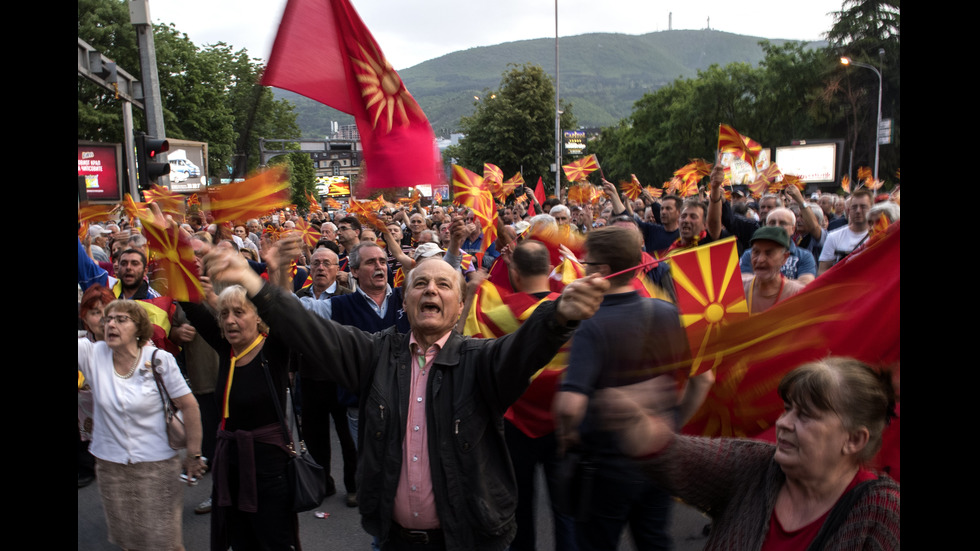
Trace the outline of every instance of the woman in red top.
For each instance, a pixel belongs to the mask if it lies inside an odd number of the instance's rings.
[[[777,390],[786,407],[776,424],[776,444],[742,439],[707,439],[672,434],[669,424],[647,413],[643,405],[643,384],[604,390],[598,398],[606,423],[620,434],[624,452],[643,461],[646,472],[674,494],[711,515],[714,520],[706,549],[776,550],[789,549],[899,549],[900,486],[891,479],[865,468],[881,446],[882,432],[893,413],[895,401],[890,379],[855,359],[829,358],[801,366],[784,377]]]

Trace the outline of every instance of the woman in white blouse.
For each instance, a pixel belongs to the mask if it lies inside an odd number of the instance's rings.
[[[183,488],[179,478],[182,466],[188,477],[200,477],[206,468],[200,454],[202,431],[198,404],[183,378],[171,354],[146,345],[153,333],[153,327],[143,307],[133,300],[115,300],[105,307],[103,319],[104,341],[94,342],[78,338],[78,368],[91,386],[94,397],[93,432],[90,451],[96,458],[96,471],[108,525],[109,541],[125,549],[166,550],[183,549],[181,520]],[[183,417],[187,435],[187,454],[184,460],[168,444],[162,398],[153,377],[151,360],[155,351],[157,365],[167,390]]]

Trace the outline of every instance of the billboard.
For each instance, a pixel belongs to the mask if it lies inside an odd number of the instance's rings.
[[[351,195],[350,185],[348,177],[344,176],[325,176],[316,178],[316,184],[320,195],[326,195],[329,197],[345,197]]]
[[[809,183],[836,182],[836,156],[837,146],[833,143],[822,144],[776,147],[776,161],[782,173],[796,175],[803,181]]]
[[[563,131],[563,137],[564,151],[563,155],[570,156],[578,156],[582,154],[586,146],[586,135],[584,131]]]
[[[206,187],[207,177],[207,143],[168,138],[169,146],[167,157],[171,167],[169,177],[171,190],[180,193],[196,193]]]
[[[78,176],[84,177],[87,198],[91,201],[114,202],[120,202],[125,188],[124,178],[122,145],[78,141]]]

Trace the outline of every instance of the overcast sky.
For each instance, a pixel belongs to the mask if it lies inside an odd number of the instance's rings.
[[[459,50],[513,41],[555,37],[555,0],[350,0],[392,65],[398,70]],[[813,41],[821,40],[834,21],[830,13],[841,8],[842,0],[754,0],[750,2],[711,0],[658,1],[647,0],[560,0],[558,8],[558,32],[560,37],[597,32],[611,32],[637,35],[668,29],[668,17],[672,12],[672,29],[702,29],[708,27],[708,17],[712,29],[753,36]],[[251,56],[266,59],[270,51],[286,0],[150,0],[150,13],[156,23],[172,23],[199,47],[223,41],[237,49],[246,48]]]

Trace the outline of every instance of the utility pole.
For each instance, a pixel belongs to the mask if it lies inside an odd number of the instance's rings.
[[[136,27],[144,95],[144,101],[148,135],[162,139],[166,137],[163,117],[152,24],[148,0],[129,0],[129,7],[131,23]],[[168,176],[162,176],[159,180],[160,185],[169,189],[170,185]],[[162,153],[160,161],[167,162],[167,155]]]
[[[560,84],[559,73],[559,47],[558,24],[558,0],[555,0],[555,62],[556,68],[555,91],[555,162],[554,166],[555,180],[555,196],[561,199],[560,188],[561,160],[561,144],[560,121],[561,111],[559,107],[559,88]]]

